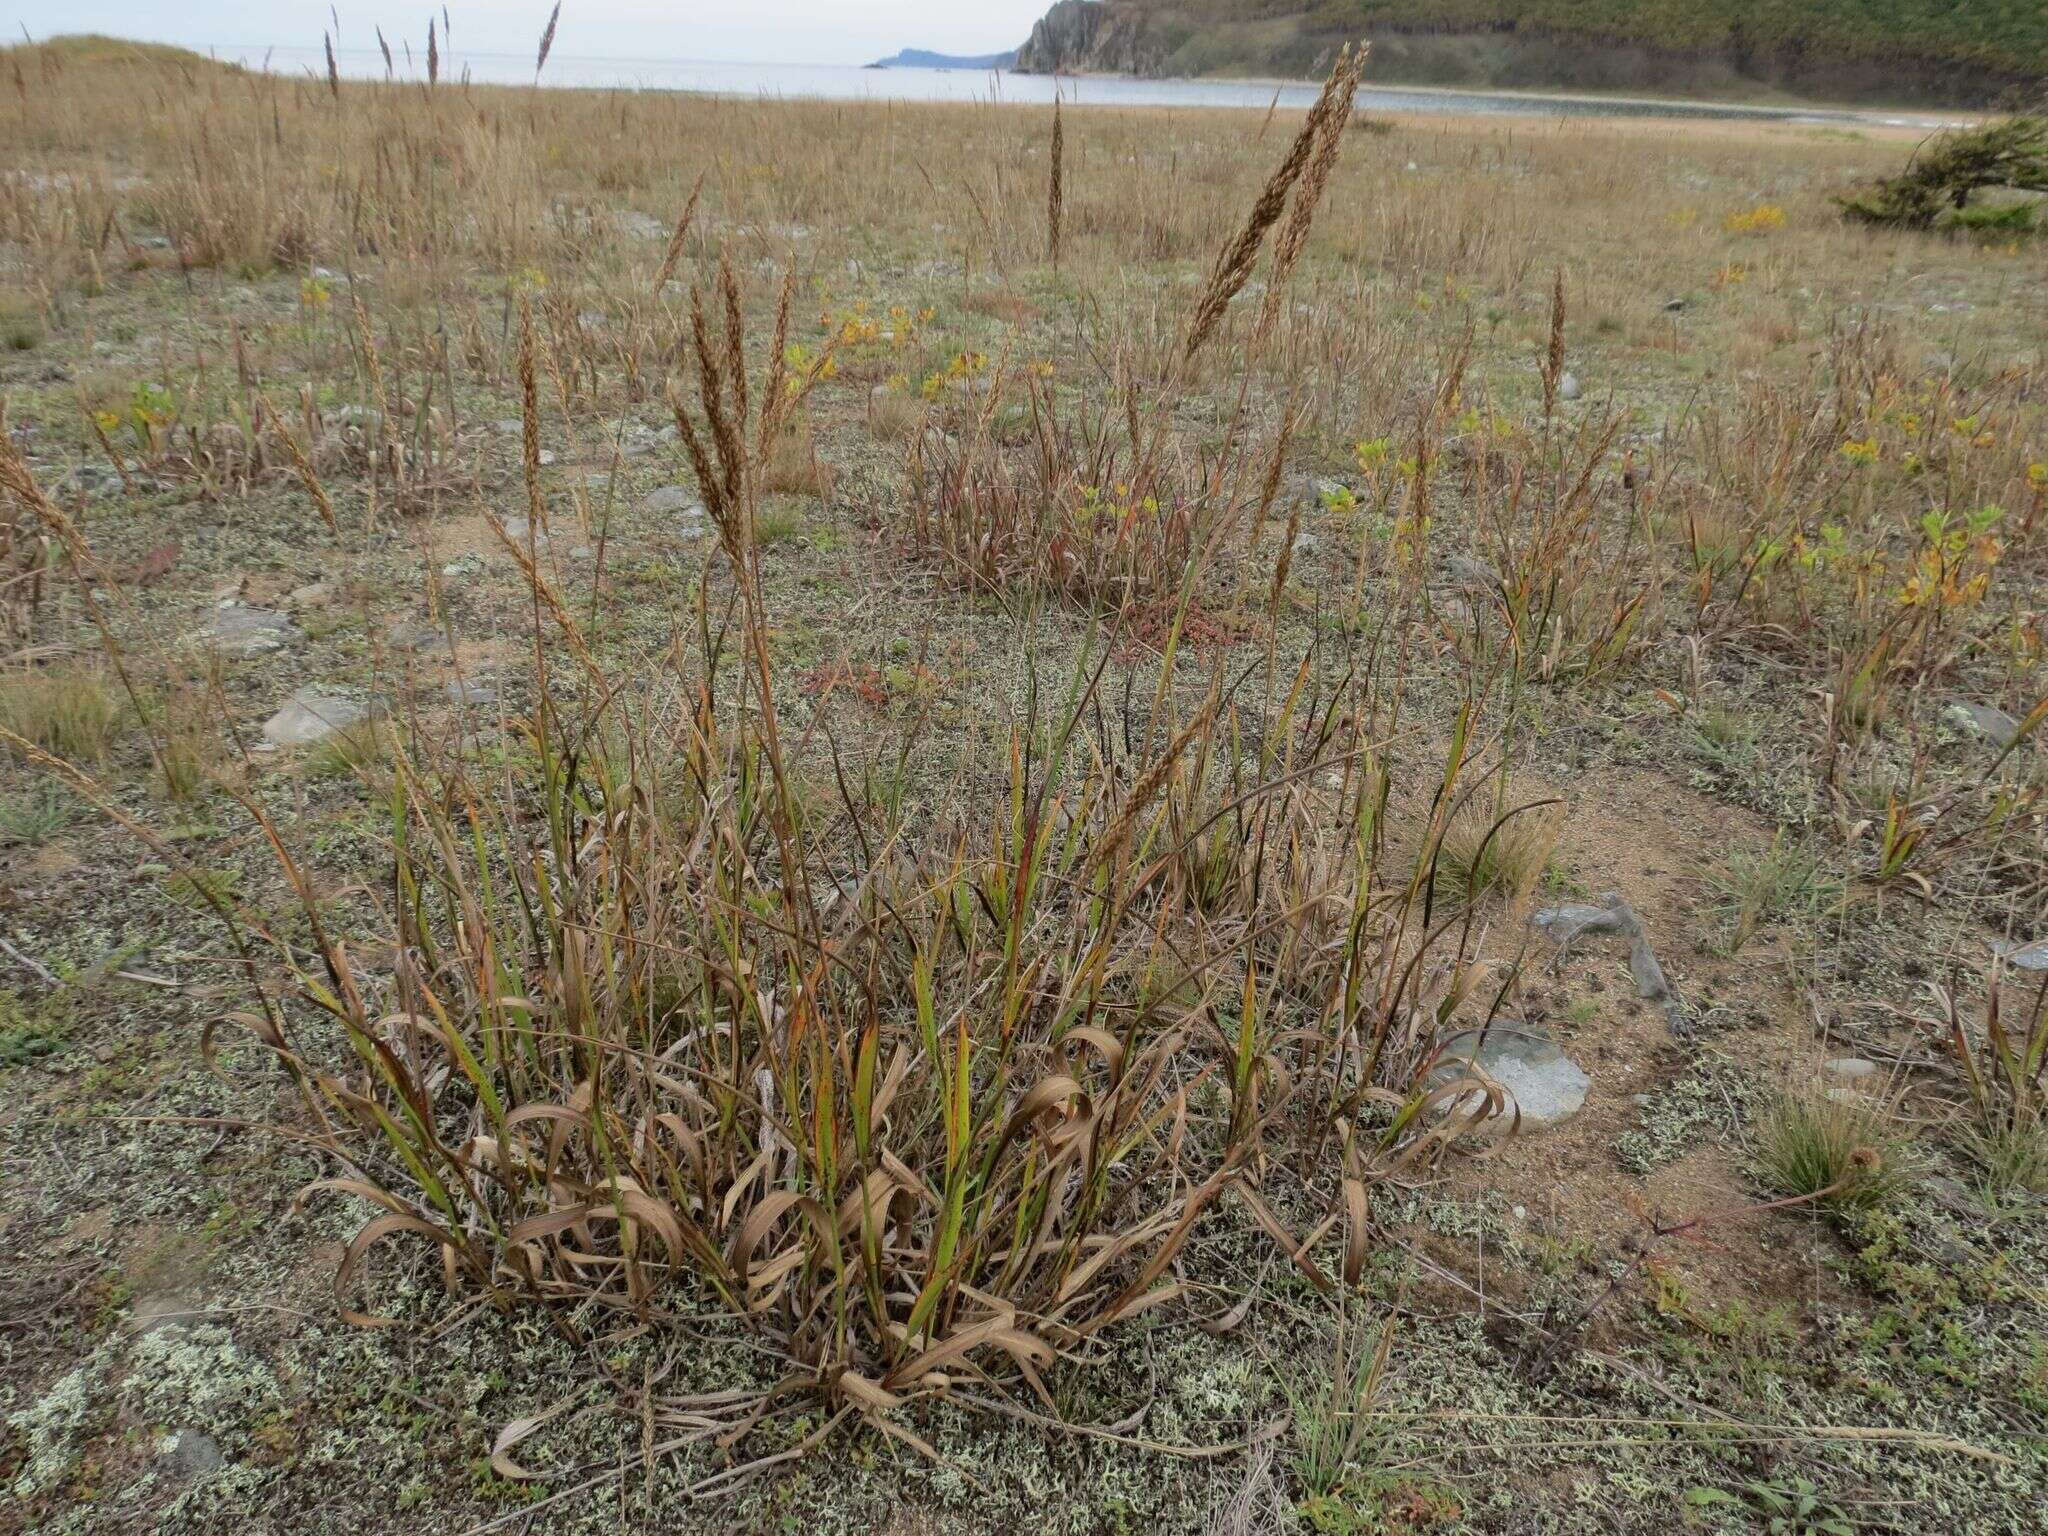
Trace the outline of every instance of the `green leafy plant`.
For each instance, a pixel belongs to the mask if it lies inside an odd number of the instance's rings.
[[[15,993],[0,990],[0,1066],[22,1066],[57,1052],[70,1041],[73,1022],[68,1011],[57,1000],[48,1000],[34,1006],[23,1002]]]
[[[2048,192],[2048,117],[2020,115],[1972,128],[1947,131],[1917,151],[1905,170],[1865,190],[1835,200],[1851,218],[1870,224],[1922,229],[1933,227],[1945,214],[1957,218],[1969,212],[1972,196],[1988,188],[2005,188],[2028,192]]]
[[[74,815],[72,803],[52,785],[33,790],[0,794],[0,844],[19,844],[33,847],[41,845],[69,825]]]
[[[1711,900],[1722,930],[1720,944],[1726,954],[1736,953],[1767,925],[1785,920],[1816,917],[1841,899],[1843,884],[1824,867],[1817,853],[1807,844],[1788,840],[1782,827],[1763,850],[1735,849],[1721,870],[1709,873],[1707,880]]]
[[[1684,1503],[1699,1510],[1733,1505],[1753,1513],[1769,1536],[1856,1536],[1856,1527],[1839,1505],[1826,1499],[1816,1485],[1803,1478],[1795,1477],[1779,1483],[1750,1482],[1739,1485],[1739,1492],[1701,1485],[1685,1492]]]
[[[2040,986],[2014,986],[2011,962],[2002,956],[1991,963],[1981,1025],[1969,1027],[1955,993],[1939,985],[1930,986],[1940,1012],[1926,1022],[1945,1039],[1967,1091],[1958,1111],[1963,1144],[1983,1169],[1996,1192],[2048,1193],[2048,1003]]]
[[[1394,1322],[1388,1317],[1373,1331],[1346,1316],[1339,1320],[1319,1387],[1297,1384],[1297,1372],[1283,1370],[1279,1379],[1292,1411],[1291,1436],[1295,1477],[1311,1501],[1330,1500],[1340,1493],[1366,1458],[1376,1433],[1375,1408],[1394,1337]]]

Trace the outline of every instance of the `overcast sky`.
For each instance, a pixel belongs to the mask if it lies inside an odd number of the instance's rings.
[[[693,0],[565,0],[554,51],[564,56],[861,64],[908,46],[961,54],[997,52],[1021,43],[1049,0]],[[327,4],[291,0],[0,0],[0,17],[14,36],[90,31],[191,45],[319,46],[322,32],[332,28]],[[447,7],[458,51],[521,53],[533,50],[553,0],[451,0]],[[429,15],[439,16],[439,4],[336,1],[345,46],[375,47],[374,26],[381,26],[395,47],[402,36],[422,51]]]

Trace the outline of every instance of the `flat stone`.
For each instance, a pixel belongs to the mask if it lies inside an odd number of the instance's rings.
[[[681,515],[702,518],[708,515],[700,499],[682,486],[670,484],[655,488],[640,499],[639,510],[652,515],[667,516]]]
[[[1586,934],[1612,934],[1633,932],[1632,915],[1624,909],[1580,903],[1563,903],[1539,909],[1531,915],[1529,921],[1547,936],[1561,943]]]
[[[430,651],[446,651],[450,649],[447,633],[440,627],[425,622],[398,621],[389,626],[384,634],[386,643],[397,650],[412,654]]]
[[[303,633],[288,617],[271,611],[231,602],[221,604],[212,610],[203,624],[188,637],[191,642],[229,654],[251,656],[274,653],[304,638]]]
[[[523,418],[509,417],[496,419],[491,422],[492,429],[501,434],[511,436],[518,436],[523,435]]]
[[[1582,386],[1574,373],[1567,371],[1562,374],[1558,384],[1558,397],[1565,401],[1573,401],[1579,399],[1582,393]]]
[[[169,1439],[163,1453],[163,1458],[169,1469],[177,1476],[188,1478],[204,1477],[220,1470],[225,1465],[225,1458],[217,1441],[202,1431],[187,1428],[179,1431]]]
[[[508,539],[523,549],[528,546],[530,534],[533,548],[537,551],[545,551],[550,543],[550,537],[545,530],[534,529],[525,515],[514,515],[503,519],[502,526]]]
[[[1445,563],[1445,573],[1453,585],[1464,589],[1490,592],[1499,590],[1501,584],[1500,577],[1491,564],[1479,558],[1463,555],[1452,555]]]
[[[1963,736],[1989,742],[2001,748],[2011,745],[2018,735],[2021,723],[2001,709],[1976,701],[1952,701],[1942,711],[1942,722]]]
[[[456,679],[447,683],[444,688],[444,695],[449,703],[458,707],[483,707],[495,704],[499,697],[495,687],[488,683],[474,680]]]
[[[2001,944],[1994,946],[1999,954],[2010,964],[2019,969],[2036,973],[2048,971],[2048,939],[2010,946]]]
[[[345,404],[332,414],[332,422],[339,428],[346,430],[353,429],[368,437],[381,433],[384,421],[383,413],[372,407]]]
[[[310,746],[371,719],[379,712],[373,704],[315,685],[308,685],[294,692],[262,728],[263,736],[274,745],[283,748]]]
[[[1443,1048],[1444,1061],[1436,1070],[1447,1077],[1457,1069],[1454,1063],[1472,1062],[1501,1086],[1519,1112],[1521,1129],[1541,1130],[1565,1123],[1581,1110],[1592,1081],[1586,1072],[1551,1040],[1530,1030],[1497,1025],[1484,1033],[1470,1030],[1453,1037]]]
[[[1876,1063],[1862,1057],[1839,1057],[1828,1060],[1825,1064],[1825,1070],[1832,1075],[1850,1080],[1858,1080],[1874,1076],[1879,1069]]]

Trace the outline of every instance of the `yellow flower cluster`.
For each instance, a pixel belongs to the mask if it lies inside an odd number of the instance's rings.
[[[1749,209],[1729,214],[1724,221],[1724,228],[1728,233],[1738,235],[1762,235],[1782,229],[1788,220],[1785,211],[1780,205],[1765,203]]]

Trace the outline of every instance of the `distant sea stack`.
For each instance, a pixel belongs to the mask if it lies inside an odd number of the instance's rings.
[[[1005,70],[1012,68],[1017,57],[1017,50],[982,55],[964,56],[951,55],[915,48],[905,48],[894,56],[874,62],[866,67],[871,69],[906,68]]]
[[[1016,54],[1014,67],[1018,73],[1084,73],[1156,76],[1164,73],[1169,48],[1161,42],[1146,10],[1102,4],[1097,0],[1057,0]]]

